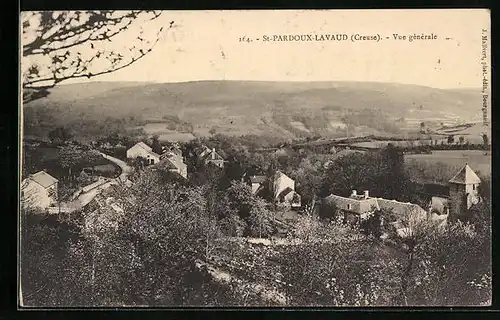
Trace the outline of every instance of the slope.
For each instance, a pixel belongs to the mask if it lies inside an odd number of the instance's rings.
[[[54,125],[73,126],[81,134],[85,134],[85,127],[107,121],[127,119],[123,127],[143,126],[149,122],[163,123],[165,119],[178,119],[179,123],[190,124],[195,135],[207,135],[212,128],[218,132],[237,135],[251,133],[292,137],[312,135],[345,135],[345,126],[368,133],[391,133],[413,126],[420,121],[453,123],[458,119],[471,122],[480,116],[481,98],[479,91],[465,90],[444,90],[413,85],[355,82],[277,82],[243,81],[197,81],[181,83],[132,83],[100,82],[62,85],[54,88],[49,96],[24,105],[25,129],[43,134]]]

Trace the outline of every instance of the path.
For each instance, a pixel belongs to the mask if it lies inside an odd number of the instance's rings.
[[[101,152],[100,152],[103,157],[108,160],[114,163],[120,167],[122,171],[121,175],[116,179],[118,179],[124,182],[127,178],[130,173],[132,173],[133,169],[131,166],[130,166],[125,162],[119,159],[105,154]]]
[[[61,212],[73,212],[78,210],[82,208],[90,202],[98,193],[112,185],[119,182],[123,182],[127,181],[129,174],[133,172],[133,168],[128,165],[123,161],[114,157],[105,154],[100,152],[103,157],[119,166],[121,169],[121,173],[119,177],[113,179],[109,179],[109,181],[99,185],[85,192],[83,192],[74,200],[69,202],[61,203]],[[58,212],[59,208],[54,208],[53,210]]]

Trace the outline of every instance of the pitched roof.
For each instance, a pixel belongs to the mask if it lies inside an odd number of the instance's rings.
[[[213,150],[207,147],[208,146],[203,145],[202,147],[197,149],[195,152],[199,157],[203,157],[205,156]]]
[[[399,215],[408,216],[412,214],[422,214],[426,211],[417,204],[401,202],[394,200],[390,200],[381,198],[377,198],[378,205],[381,210],[386,210],[391,211]]]
[[[365,198],[342,197],[333,194],[325,198],[326,204],[334,204],[339,209],[353,212],[359,214],[370,212],[374,208],[378,210],[388,210],[402,216],[409,215],[413,213],[418,214],[423,214],[426,212],[419,205],[411,203],[400,202],[395,200],[391,200],[371,197]]]
[[[274,176],[274,181],[278,180],[278,179],[283,177],[284,178],[294,181],[295,180],[291,178],[279,170],[277,171],[276,172]]]
[[[174,146],[169,150],[172,152],[180,156],[182,156],[182,150],[176,146]]]
[[[159,158],[160,156],[160,155],[152,151],[152,148],[148,146],[148,145],[141,141],[137,143],[132,147],[130,149],[135,147],[137,146],[145,150],[145,152],[154,157]]]
[[[166,161],[163,161],[164,165],[172,169],[180,169],[185,166],[186,166],[181,156],[178,155],[173,152],[170,151],[165,153],[159,158]]]
[[[174,161],[167,158],[163,158],[161,162],[160,163],[160,167],[167,169],[178,169],[176,165],[175,166]]]
[[[32,180],[36,182],[45,188],[47,188],[57,182],[58,182],[58,180],[49,174],[44,171],[41,171],[34,174],[29,177]]]
[[[137,145],[134,146],[138,146],[146,150],[147,151],[152,151],[152,148],[143,142],[142,141],[135,144]]]
[[[210,153],[205,156],[205,157],[207,161],[216,160],[224,160],[224,158],[214,150],[213,149]]]
[[[465,164],[453,178],[449,180],[450,183],[461,184],[473,184],[480,183],[481,181],[477,174],[472,170],[468,164]]]
[[[267,177],[262,175],[253,175],[255,176],[251,176],[250,179],[251,183],[264,183],[262,182],[266,181]]]
[[[325,198],[326,204],[333,204],[339,209],[353,212],[359,214],[370,212],[374,208],[378,210],[379,206],[376,198],[358,199],[350,198],[334,195],[333,194]]]
[[[198,157],[202,158],[208,161],[211,160],[224,160],[224,159],[213,147],[212,149],[206,146],[203,146],[201,150],[200,148],[197,153]],[[213,157],[214,159],[211,158]]]
[[[278,196],[279,197],[283,197],[287,195],[291,192],[293,192],[295,191],[291,188],[290,187],[286,187],[283,191],[282,190]]]

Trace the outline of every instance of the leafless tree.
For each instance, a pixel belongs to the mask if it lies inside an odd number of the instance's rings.
[[[23,101],[27,102],[49,95],[48,90],[64,80],[75,78],[90,78],[95,76],[113,72],[124,68],[139,60],[149,53],[158,42],[163,26],[153,36],[145,34],[142,28],[142,22],[154,20],[161,16],[161,11],[39,11],[25,12],[21,13],[22,33],[22,58]],[[116,36],[125,32],[132,33],[133,25],[141,25],[140,29],[128,39],[126,48],[122,50],[110,49],[109,42],[114,42]],[[173,27],[173,22],[168,26]]]

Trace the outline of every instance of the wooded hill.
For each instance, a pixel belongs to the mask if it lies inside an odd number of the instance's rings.
[[[165,121],[165,130],[184,132],[188,130],[196,136],[208,136],[210,130],[231,135],[254,134],[294,138],[314,135],[329,136],[345,136],[347,123],[351,134],[394,134],[412,127],[418,131],[419,121],[438,124],[456,119],[468,122],[481,118],[481,98],[479,90],[445,90],[413,85],[355,82],[271,82],[249,81],[197,81],[181,83],[95,82],[90,83],[61,85],[53,89],[48,97],[24,105],[25,134],[43,135],[55,125],[71,126],[78,134],[96,135],[111,130],[137,129],[149,122]],[[178,129],[175,123],[176,119],[179,123]]]

